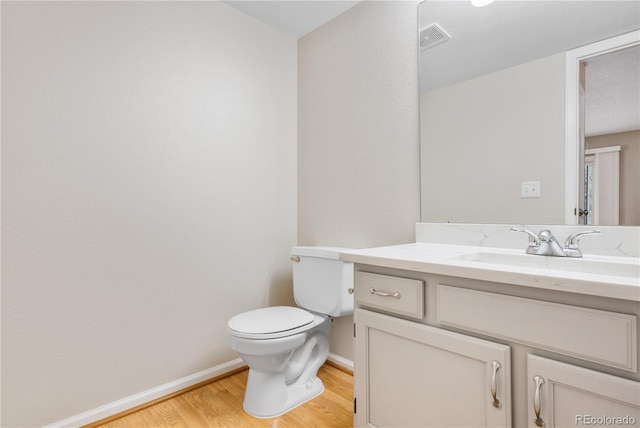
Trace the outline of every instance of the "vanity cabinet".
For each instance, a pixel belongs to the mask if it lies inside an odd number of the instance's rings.
[[[355,313],[356,325],[356,366],[358,371],[355,388],[357,401],[356,426],[399,427],[435,427],[454,426],[477,427],[510,427],[510,347],[358,308]]]
[[[461,278],[356,264],[354,328],[355,354],[355,426],[396,427],[510,427],[560,427],[593,425],[601,420],[612,426],[640,426],[640,385],[637,366],[638,352],[637,320],[640,308],[636,302],[554,292]]]
[[[640,384],[634,381],[532,355],[528,355],[528,377],[530,381],[528,395],[531,405],[529,409],[529,427],[565,427],[585,425],[616,426],[640,426]]]

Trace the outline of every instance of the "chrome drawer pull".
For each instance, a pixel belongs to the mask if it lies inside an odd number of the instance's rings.
[[[544,428],[545,424],[540,416],[540,389],[541,385],[545,383],[544,379],[536,374],[533,379],[536,384],[533,407],[534,405],[534,411],[536,418],[533,422],[539,427]]]
[[[492,361],[493,371],[491,382],[491,393],[493,401],[493,406],[497,409],[499,409],[503,406],[497,398],[497,371],[501,368],[501,364],[497,361]]]
[[[398,292],[391,293],[379,291],[377,291],[372,286],[369,290],[370,294],[371,294],[383,297],[392,297],[396,299],[400,299],[402,295]]]

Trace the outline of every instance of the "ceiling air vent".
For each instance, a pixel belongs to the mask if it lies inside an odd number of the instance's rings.
[[[434,23],[420,30],[420,49],[424,50],[446,41],[452,37],[436,23]]]

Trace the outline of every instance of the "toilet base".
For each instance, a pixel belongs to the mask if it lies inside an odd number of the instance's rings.
[[[321,380],[317,376],[318,371],[325,362],[329,354],[328,333],[330,323],[327,319],[310,334],[303,345],[291,352],[286,358],[286,367],[275,365],[262,366],[258,369],[250,367],[243,407],[247,413],[258,418],[271,418],[281,415],[319,395],[324,391],[324,386]]]
[[[243,406],[246,412],[256,418],[271,418],[279,416],[297,407],[321,394],[324,390],[324,386],[320,378],[316,377],[304,383],[297,382],[291,385],[286,385],[283,374],[265,373],[261,373],[250,370]]]

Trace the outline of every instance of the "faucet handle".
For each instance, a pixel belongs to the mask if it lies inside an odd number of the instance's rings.
[[[539,246],[540,244],[540,240],[538,236],[538,235],[531,231],[524,228],[520,228],[512,227],[511,226],[510,231],[521,232],[525,233],[528,235],[529,239],[529,246],[532,247]]]
[[[566,238],[565,243],[565,254],[570,257],[582,257],[582,253],[579,247],[579,241],[582,236],[592,234],[603,234],[602,230],[597,229],[595,230],[583,231],[575,233]]]

